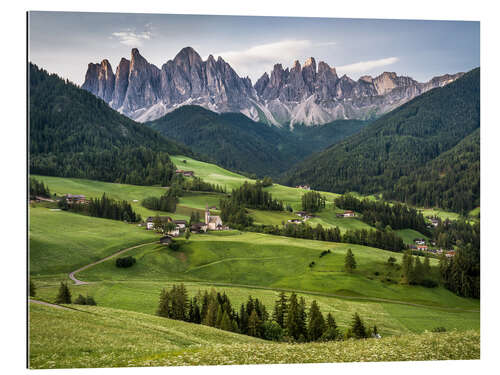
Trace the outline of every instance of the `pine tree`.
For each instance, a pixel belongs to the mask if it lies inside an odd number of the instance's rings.
[[[189,240],[190,236],[191,236],[191,232],[189,228],[187,230],[186,228],[185,235],[185,239],[188,240]]]
[[[299,301],[299,322],[298,322],[300,334],[305,337],[304,338],[304,343],[307,336],[308,335],[307,328],[307,320],[306,303],[304,297],[301,297]]]
[[[326,325],[326,328],[323,334],[321,339],[325,341],[337,340],[340,336],[340,333],[337,326],[334,318],[331,313],[328,313],[325,325]]]
[[[281,292],[279,296],[279,298],[275,303],[275,307],[273,313],[273,318],[283,329],[285,326],[285,322],[287,311],[287,298],[285,293]]]
[[[170,318],[172,315],[172,307],[171,309],[172,298],[170,294],[166,289],[162,289],[160,296],[159,303],[156,314],[163,317]]]
[[[232,331],[233,330],[233,326],[228,314],[225,310],[224,312],[221,319],[220,325],[220,329],[228,331]]]
[[[410,250],[407,250],[403,255],[401,272],[402,270],[402,278],[401,283],[406,284],[408,284],[412,283],[413,273],[413,257]]]
[[[325,330],[325,323],[324,318],[322,314],[316,301],[313,300],[309,311],[308,332],[308,337],[307,335],[309,341],[317,341],[323,334]]]
[[[29,296],[31,297],[35,297],[36,295],[36,287],[34,283],[30,277],[29,282]]]
[[[289,299],[287,311],[288,311],[285,322],[285,327],[287,331],[287,335],[292,338],[296,340],[300,337],[300,315],[299,306],[296,294],[292,292]]]
[[[355,313],[350,327],[352,332],[353,336],[354,337],[358,339],[365,338],[367,337],[367,334],[366,329],[358,313]]]
[[[66,283],[61,282],[59,290],[55,303],[60,304],[71,304],[71,294],[69,289]]]
[[[416,284],[419,285],[425,277],[424,272],[425,274],[425,269],[421,261],[419,256],[416,256],[415,259],[415,265],[414,265],[412,281]]]
[[[256,337],[260,337],[260,326],[261,322],[259,318],[255,309],[251,311],[251,313],[248,320],[248,335]]]
[[[353,254],[350,248],[347,251],[345,259],[345,270],[350,273],[351,272],[355,269],[356,269],[356,262]]]
[[[427,278],[431,276],[431,272],[430,259],[428,255],[426,255],[424,259],[423,269],[424,273],[424,278]]]

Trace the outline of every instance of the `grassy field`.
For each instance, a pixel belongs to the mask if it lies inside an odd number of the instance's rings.
[[[375,341],[369,340],[323,343],[293,344],[272,343],[203,326],[171,320],[129,311],[87,306],[73,306],[78,310],[62,310],[49,307],[30,304],[30,337],[29,368],[127,367],[131,366],[206,365],[272,363],[298,363],[364,361],[440,360],[447,359],[479,359],[480,340],[478,331],[454,332],[435,334],[427,333],[388,337]]]
[[[394,256],[400,265],[402,255],[386,251],[358,245],[313,241],[253,233],[244,233],[231,235],[193,235],[188,242],[178,239],[182,246],[180,251],[174,252],[161,245],[154,244],[132,250],[128,253],[136,257],[137,263],[132,269],[117,269],[112,260],[98,265],[82,272],[78,276],[83,280],[92,281],[111,280],[109,281],[154,280],[163,281],[176,280],[223,283],[237,285],[300,290],[327,294],[403,301],[434,306],[469,308],[478,308],[477,301],[460,298],[443,288],[427,288],[416,286],[405,286],[397,283],[400,272],[385,264],[389,256]],[[351,248],[356,258],[358,269],[353,273],[346,273],[343,268],[344,259],[347,248]],[[320,252],[329,249],[333,252],[319,259]],[[431,258],[431,265],[437,265],[437,260]],[[308,267],[312,260],[316,263],[314,267]]]
[[[151,210],[144,207],[140,203],[144,198],[152,196],[160,197],[166,191],[164,187],[142,186],[112,183],[83,179],[54,177],[46,176],[32,175],[32,176],[48,185],[51,193],[59,195],[70,194],[82,194],[89,198],[101,197],[104,192],[111,198],[119,200],[126,200],[131,204],[134,210],[144,218],[158,214],[171,216],[177,219],[187,219],[190,217],[183,212],[177,213],[169,213]]]
[[[403,239],[404,243],[410,245],[410,244],[414,244],[414,239],[419,238],[424,238],[426,241],[430,239],[426,236],[417,231],[410,229],[403,229],[401,230],[395,230],[395,231],[399,237]]]
[[[119,250],[141,243],[151,242],[158,239],[158,235],[132,224],[128,224],[118,221],[91,217],[64,211],[53,211],[42,207],[30,208],[29,215],[30,222],[29,229],[30,275],[49,275],[67,273]]]
[[[339,227],[342,233],[350,229],[354,230],[359,229],[365,229],[369,230],[374,228],[367,224],[363,222],[358,218],[356,217],[339,218],[335,215],[338,213],[344,212],[344,210],[333,207],[327,207],[327,208],[317,213],[316,212],[316,217],[306,221],[313,226],[320,224],[325,228],[332,227]]]
[[[195,176],[201,177],[204,181],[223,186],[229,192],[234,188],[241,186],[246,181],[254,183],[254,181],[236,173],[224,169],[216,165],[199,161],[183,156],[171,156],[172,162],[180,169],[195,171]],[[296,210],[301,209],[301,197],[307,190],[298,189],[277,184],[271,186],[264,189],[270,192],[274,197],[292,206]],[[322,192],[330,203],[339,195],[334,193]],[[185,159],[186,163],[183,162]]]
[[[432,329],[439,325],[445,326],[449,330],[455,329],[460,330],[479,329],[479,312],[456,310],[452,308],[421,307],[393,303],[361,300],[353,300],[348,298],[332,297],[304,292],[297,295],[305,298],[307,306],[315,299],[318,303],[319,307],[324,314],[331,312],[334,316],[338,325],[343,332],[347,329],[355,312],[360,314],[367,324],[376,324],[382,335],[393,335],[404,334],[412,332],[417,333]],[[154,315],[158,304],[159,295],[162,288],[170,288],[173,281],[124,280],[122,281],[107,281],[77,286],[71,284],[70,289],[74,298],[79,294],[93,296],[97,302],[99,306],[121,309]],[[242,303],[246,303],[249,295],[262,301],[271,313],[280,292],[274,289],[220,285],[216,283],[190,282],[184,282],[190,296],[214,288],[218,291],[226,293],[235,307],[239,307]],[[56,280],[49,281],[43,280],[38,282],[37,297],[50,302],[54,302],[59,285]]]

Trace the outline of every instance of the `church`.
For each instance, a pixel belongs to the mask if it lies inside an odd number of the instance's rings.
[[[223,230],[224,228],[220,216],[211,215],[211,214],[209,209],[207,205],[205,212],[205,224],[207,225],[207,229],[210,230]]]

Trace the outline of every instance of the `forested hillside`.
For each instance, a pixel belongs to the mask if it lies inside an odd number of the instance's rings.
[[[289,185],[308,183],[315,189],[343,193],[347,191],[357,191],[362,193],[386,192],[391,190],[401,177],[410,175],[445,152],[450,150],[480,126],[480,72],[478,68],[469,72],[461,78],[446,86],[429,91],[373,122],[357,134],[307,159],[285,174],[283,181]],[[450,207],[449,203],[444,202],[448,197],[442,190],[446,190],[446,184],[436,184],[435,189],[442,198],[436,202]]]
[[[413,172],[409,176],[400,178],[392,191],[388,190],[383,197],[387,199],[393,199],[425,207],[437,206],[457,212],[465,213],[480,205],[480,129],[478,128],[452,149],[444,153],[425,166]]]
[[[274,176],[284,171],[307,156],[343,139],[357,132],[364,126],[365,122],[356,120],[338,121],[324,125],[311,127],[299,126],[292,132],[287,128],[279,128],[256,122],[239,113],[224,113],[220,114],[210,111],[198,106],[183,106],[159,119],[146,124],[168,137],[176,140],[190,147],[196,152],[205,156],[208,160],[231,170],[252,173],[260,177],[267,175]]]
[[[52,75],[30,63],[29,68],[29,82],[30,172],[36,174],[70,177],[78,177],[98,180],[136,184],[167,184],[173,173],[174,167],[167,154],[191,154],[190,150],[167,139],[155,131],[135,122],[113,110],[102,100],[53,74]]]

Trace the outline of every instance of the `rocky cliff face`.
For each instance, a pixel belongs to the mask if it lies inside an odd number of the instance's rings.
[[[399,76],[393,72],[385,72],[376,77],[364,76],[355,81],[345,75],[339,78],[335,69],[322,61],[318,63],[311,57],[302,65],[296,60],[292,68],[285,68],[280,64],[275,65],[270,75],[264,73],[253,86],[249,78],[242,78],[220,57],[216,60],[211,54],[205,62],[193,48],[187,46],[159,69],[142,57],[136,48],[132,49],[130,61],[122,57],[114,75],[108,60],[104,60],[99,64],[89,63],[83,88],[108,102],[113,108],[138,121],[153,120],[185,104],[195,104],[217,112],[241,112],[252,119],[279,126],[288,125],[293,128],[294,124],[319,125],[339,119],[367,119],[379,116],[401,105],[428,90],[445,85],[460,77],[463,73],[436,77],[425,83],[420,83],[409,77]]]

